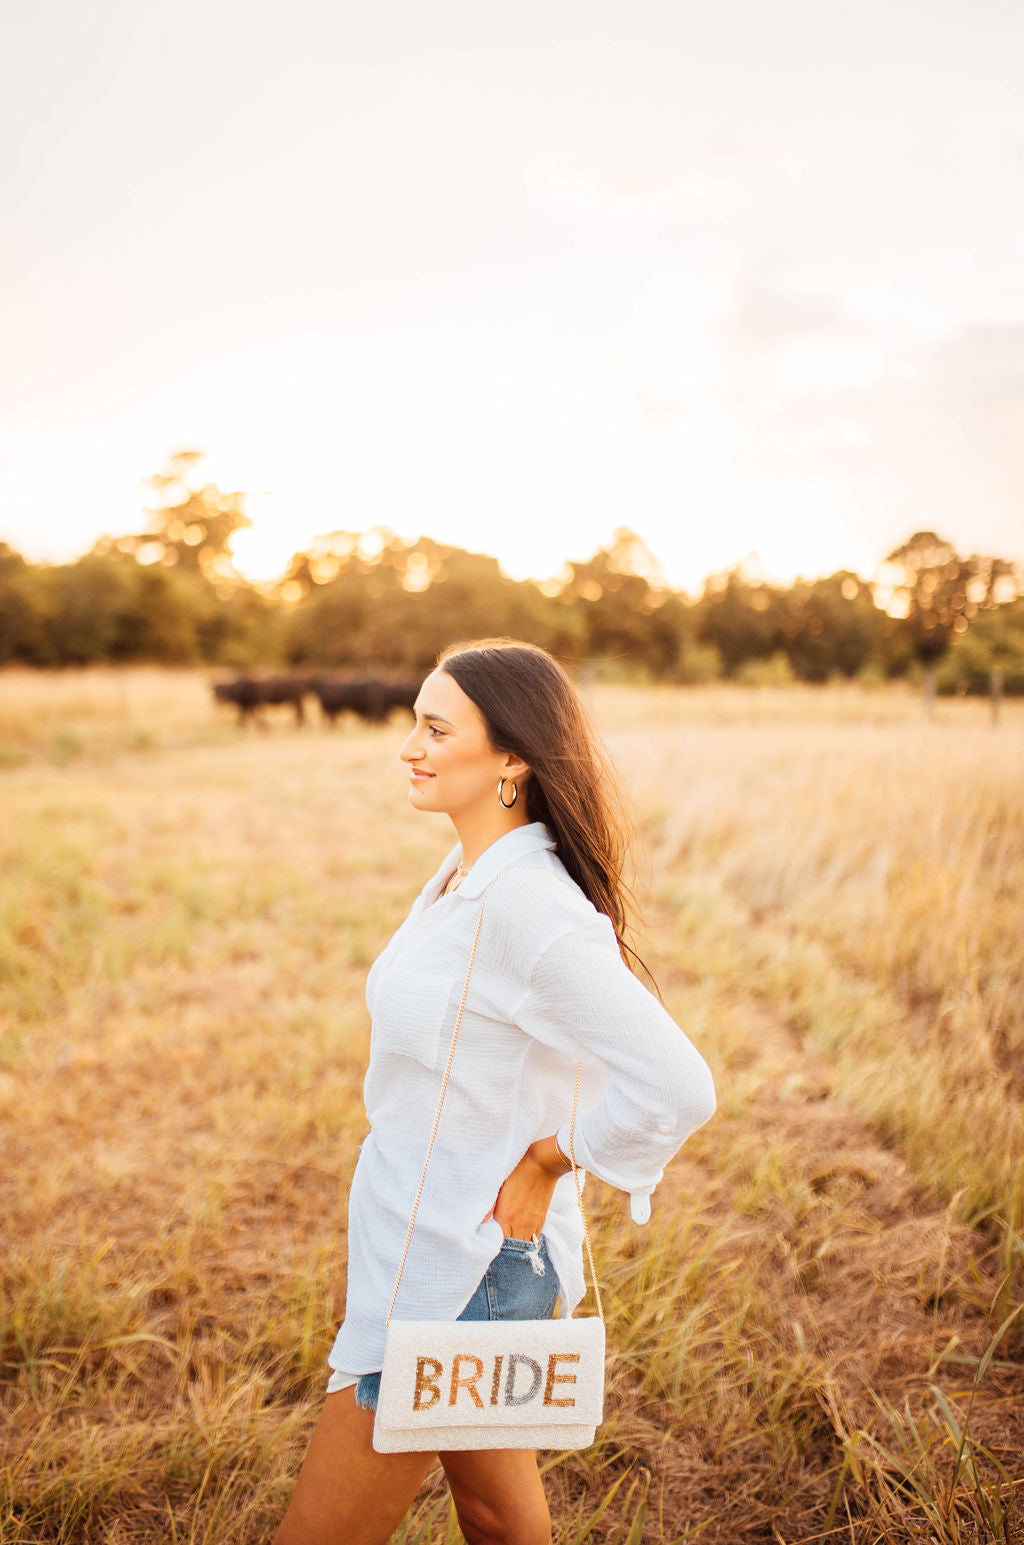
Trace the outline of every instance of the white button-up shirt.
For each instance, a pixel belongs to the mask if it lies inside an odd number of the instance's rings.
[[[630,1194],[633,1218],[646,1222],[651,1194],[684,1139],[710,1118],[715,1104],[712,1076],[700,1053],[622,960],[611,923],[566,875],[546,826],[537,822],[505,834],[482,854],[456,891],[441,894],[462,852],[453,848],[369,972],[366,995],[372,1022],[370,1060],[363,1093],[371,1129],[361,1148],[350,1195],[347,1311],[328,1360],[333,1368],[357,1375],[381,1369],[386,1314],[420,1177],[484,891],[482,926],[443,1110],[394,1313],[398,1320],[455,1320],[503,1243],[502,1228],[490,1213],[501,1185],[532,1142],[555,1132],[566,1154],[577,1062],[585,1069],[574,1141],[577,1164]],[[568,1314],[583,1296],[582,1229],[571,1173],[558,1180],[543,1231]]]

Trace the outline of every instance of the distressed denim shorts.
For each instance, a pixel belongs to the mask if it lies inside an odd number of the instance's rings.
[[[554,1317],[560,1291],[560,1285],[550,1260],[545,1240],[541,1237],[538,1246],[531,1241],[506,1238],[458,1319],[466,1321],[547,1319]],[[376,1411],[379,1395],[381,1375],[379,1371],[361,1376],[355,1383],[355,1401],[366,1410]],[[336,1374],[328,1384],[328,1393],[353,1382]]]

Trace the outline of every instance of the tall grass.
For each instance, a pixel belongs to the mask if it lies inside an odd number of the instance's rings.
[[[145,752],[196,740],[226,737],[232,715],[215,712],[208,679],[204,673],[159,667],[126,669],[96,668],[55,672],[7,666],[0,671],[0,769],[42,759],[61,766],[83,759],[105,759],[125,751]]]
[[[1014,1236],[1024,1231],[1024,995],[1021,901],[1024,890],[1024,738],[1019,722],[1005,735],[950,724],[871,727],[826,723],[812,733],[780,725],[771,737],[725,728],[716,737],[716,759],[709,759],[703,731],[682,726],[670,744],[636,757],[632,743],[619,743],[620,759],[629,766],[655,851],[656,897],[677,948],[702,961],[703,972],[747,979],[754,994],[804,1042],[828,1057],[835,1088],[899,1145],[922,1182],[958,1199],[958,1212],[972,1223],[990,1217]]]
[[[909,694],[596,689],[592,707],[627,777],[650,852],[646,951],[670,1009],[712,1060],[721,1109],[670,1168],[646,1231],[628,1225],[620,1196],[594,1185],[592,1203],[609,1320],[608,1417],[591,1451],[545,1460],[558,1541],[894,1542],[1020,1539],[1024,1454],[1021,1024],[1024,721],[1011,712],[994,732],[973,704],[945,703],[928,726]],[[447,825],[409,811],[394,756],[402,726],[239,734],[214,722],[199,678],[83,676],[39,685],[39,724],[52,688],[82,744],[56,761],[25,700],[21,730],[0,682],[0,724],[19,751],[4,776],[0,855],[0,1191],[5,1225],[0,1306],[0,1542],[262,1543],[273,1535],[318,1404],[325,1354],[343,1306],[346,1189],[362,1128],[366,968],[449,840]],[[458,1538],[443,1487],[434,1476],[396,1539],[422,1545]],[[160,698],[164,729],[137,745],[109,706],[126,693]]]

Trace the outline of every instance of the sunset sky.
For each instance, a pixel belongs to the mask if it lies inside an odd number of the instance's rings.
[[[871,575],[888,549],[922,526],[935,529],[962,548],[1024,559],[1024,7],[1019,0],[714,0],[517,0],[399,0],[268,3],[37,0],[6,14],[0,99],[0,335],[0,536],[32,558],[71,558],[104,533],[140,529],[145,480],[177,448],[205,448],[209,478],[247,493],[255,526],[235,547],[242,569],[269,578],[316,533],[381,525],[495,553],[513,575],[546,577],[628,524],[645,537],[674,583],[696,590],[703,577],[757,553],[764,571],[781,579],[849,567]]]

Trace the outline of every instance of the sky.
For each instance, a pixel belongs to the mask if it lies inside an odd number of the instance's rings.
[[[777,580],[850,568],[867,577],[915,529],[935,529],[961,549],[1024,559],[1024,6],[1009,0],[657,0],[359,0],[181,0],[173,8],[147,0],[35,0],[5,18],[0,89],[0,536],[33,560],[74,558],[103,534],[140,530],[150,477],[180,448],[205,450],[205,477],[245,494],[254,526],[235,541],[238,566],[254,580],[276,576],[315,534],[380,526],[496,554],[511,575],[547,578],[628,526],[643,535],[672,583],[695,592],[705,576],[745,561]]]

